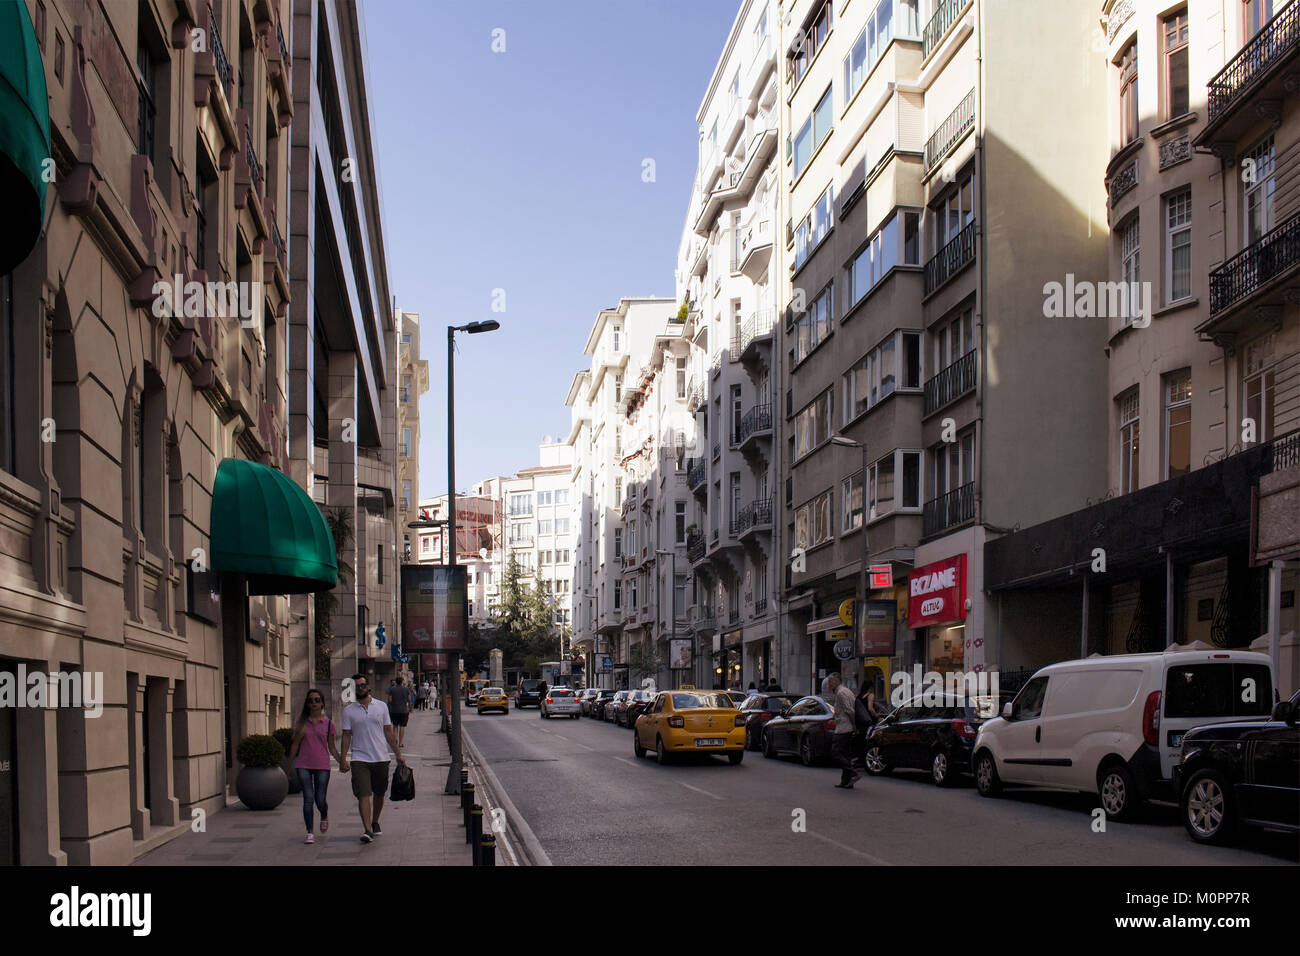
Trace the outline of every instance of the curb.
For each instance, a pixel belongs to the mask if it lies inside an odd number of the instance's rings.
[[[484,784],[494,803],[506,812],[506,829],[514,835],[520,858],[520,866],[553,866],[552,862],[529,825],[511,801],[499,780],[483,758],[462,723],[461,736],[465,751],[482,774]]]

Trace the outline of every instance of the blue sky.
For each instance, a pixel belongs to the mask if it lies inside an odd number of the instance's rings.
[[[543,435],[566,436],[570,419],[564,400],[574,372],[589,365],[582,351],[596,313],[626,295],[674,295],[673,271],[697,159],[695,116],[739,5],[735,0],[473,0],[364,0],[370,95],[383,201],[390,285],[400,307],[421,314],[422,350],[429,363],[431,388],[422,401],[421,497],[446,491],[446,325],[495,318],[503,324],[495,333],[456,336],[457,486],[464,491],[478,479],[534,465]],[[642,162],[654,159],[656,182],[642,182]],[[492,312],[494,289],[505,290],[505,313]],[[504,29],[505,53],[493,53],[493,30]]]

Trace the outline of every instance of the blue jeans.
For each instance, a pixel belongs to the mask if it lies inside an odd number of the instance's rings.
[[[313,800],[323,819],[328,817],[327,794],[330,771],[295,768],[301,786],[303,805],[303,813],[307,832],[313,831]]]

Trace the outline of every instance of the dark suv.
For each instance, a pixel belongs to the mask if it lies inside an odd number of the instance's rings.
[[[516,693],[516,707],[535,706],[540,708],[541,702],[547,688],[543,681],[536,679],[525,679],[520,681]]]

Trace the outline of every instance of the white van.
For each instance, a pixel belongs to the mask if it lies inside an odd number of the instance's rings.
[[[1170,646],[1165,652],[1091,657],[1047,666],[1036,672],[998,718],[983,723],[974,746],[972,763],[978,791],[983,796],[996,796],[1003,783],[1100,793],[1101,805],[1110,819],[1130,818],[1142,802],[1151,797],[1174,799],[1172,781],[1184,732],[1193,727],[1251,717],[1267,718],[1275,700],[1269,656],[1259,653],[1216,649],[1199,644]]]

